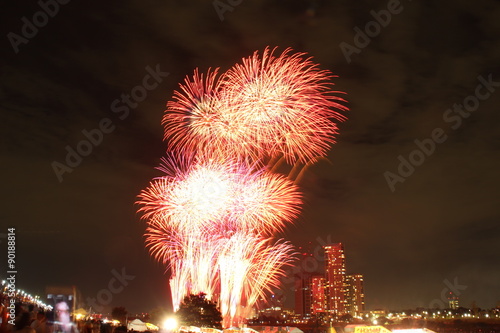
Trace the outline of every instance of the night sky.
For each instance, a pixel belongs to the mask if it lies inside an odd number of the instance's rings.
[[[134,203],[139,192],[160,172],[154,169],[166,151],[161,120],[165,106],[180,81],[198,67],[202,71],[219,66],[224,71],[244,57],[268,46],[305,52],[336,75],[335,88],[348,94],[348,120],[340,125],[340,134],[326,161],[309,168],[301,184],[306,202],[300,218],[282,236],[297,245],[321,246],[321,241],[344,242],[348,273],[364,273],[367,308],[405,309],[439,303],[447,281],[459,284],[460,304],[469,308],[474,300],[482,308],[495,307],[500,300],[500,174],[500,65],[500,2],[492,0],[401,1],[331,0],[218,1],[229,10],[218,13],[211,1],[155,1],[151,0],[69,1],[58,4],[58,11],[45,22],[39,2],[7,2],[2,11],[1,81],[0,85],[2,174],[1,241],[2,253],[7,253],[5,235],[8,226],[17,228],[17,287],[42,296],[46,285],[76,285],[85,297],[96,297],[102,289],[107,289],[114,271],[133,276],[108,306],[125,306],[130,312],[143,312],[167,304],[168,290],[164,268],[149,257],[143,242],[144,223],[139,220]],[[86,137],[82,131],[90,131],[103,125],[108,131],[90,153],[59,178],[53,170],[53,162],[66,163],[67,147],[74,149]],[[140,102],[127,105],[120,98],[142,83],[145,76],[155,70],[159,71],[155,85]],[[22,26],[33,21],[33,14],[39,25],[37,34]],[[287,291],[294,286],[288,279],[283,286]],[[417,167],[403,166],[410,158]],[[1,277],[7,276],[3,259]],[[414,140],[424,143],[421,149]]]

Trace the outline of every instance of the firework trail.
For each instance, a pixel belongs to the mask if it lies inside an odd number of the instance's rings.
[[[204,235],[197,233],[187,233],[184,235],[169,230],[164,224],[158,223],[152,223],[146,230],[146,245],[149,249],[152,256],[157,260],[167,265],[171,272],[170,286],[171,286],[174,311],[178,309],[180,303],[184,296],[191,294],[196,294],[203,292],[207,294],[206,298],[211,299],[215,293],[217,286],[217,268],[216,263],[219,250],[219,243],[215,240],[211,239],[208,235]]]
[[[221,312],[224,319],[224,328],[233,326],[246,317],[259,298],[263,297],[267,291],[279,286],[279,278],[284,274],[283,267],[291,262],[294,255],[293,248],[289,243],[281,242],[271,243],[271,239],[261,237],[243,232],[235,234],[228,238],[221,239],[220,252],[218,263],[220,274],[220,296]]]

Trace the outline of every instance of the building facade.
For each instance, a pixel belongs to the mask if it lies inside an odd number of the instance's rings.
[[[295,283],[295,313],[307,317],[311,315],[312,303],[312,274],[301,274],[300,277],[296,278]]]
[[[335,317],[339,317],[346,314],[350,314],[354,317],[359,317],[365,309],[363,279],[363,275],[359,274],[346,275],[346,265],[344,247],[342,243],[335,243],[323,246],[325,256],[324,273],[315,272],[313,273],[302,273],[296,276],[295,295],[295,312],[305,317],[312,316],[322,313]],[[304,252],[304,256],[309,255]]]
[[[326,305],[325,286],[326,278],[322,275],[316,275],[311,278],[311,290],[312,296],[311,313],[314,314],[322,313],[326,312]]]
[[[363,275],[359,274],[354,274],[352,275],[346,275],[345,282],[345,286],[346,312],[354,317],[359,317],[365,308],[364,304],[364,294],[363,279]]]
[[[325,254],[325,285],[326,307],[327,312],[335,316],[339,316],[346,313],[346,309],[345,288],[344,288],[346,272],[345,261],[344,248],[342,243],[336,243],[324,246]]]

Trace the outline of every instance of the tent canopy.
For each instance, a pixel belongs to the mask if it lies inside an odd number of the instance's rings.
[[[136,331],[141,332],[147,331],[148,329],[145,323],[138,319],[135,319],[128,323],[127,329]]]

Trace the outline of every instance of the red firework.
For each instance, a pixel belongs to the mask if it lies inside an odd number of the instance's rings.
[[[345,102],[330,90],[332,74],[328,71],[322,70],[308,58],[304,59],[304,53],[289,55],[290,49],[285,50],[280,56],[275,56],[267,47],[261,57],[256,51],[252,57],[242,59],[242,64],[237,64],[217,80],[217,70],[208,72],[205,77],[196,70],[192,78],[186,78],[179,91],[174,92],[173,101],[169,102],[163,120],[165,128],[165,137],[171,149],[180,152],[207,151],[221,155],[254,160],[282,155],[290,163],[300,161],[305,163],[317,157],[325,156],[337,133],[336,122],[346,119],[340,112],[348,109],[340,103]]]
[[[242,64],[237,64],[224,75],[221,92],[225,99],[231,100],[234,106],[232,110],[233,118],[238,120],[243,128],[250,129],[253,142],[258,146],[258,150],[264,152],[269,156],[283,155],[288,162],[293,163],[297,161],[305,163],[317,157],[325,156],[330,144],[334,143],[334,137],[337,133],[336,121],[342,121],[346,118],[337,111],[344,111],[348,109],[340,103],[345,100],[334,95],[330,88],[332,75],[329,71],[319,69],[317,64],[312,63],[311,58],[304,59],[305,53],[289,54],[292,49],[288,49],[276,57],[267,47],[261,57],[257,51],[250,57],[243,59]]]

